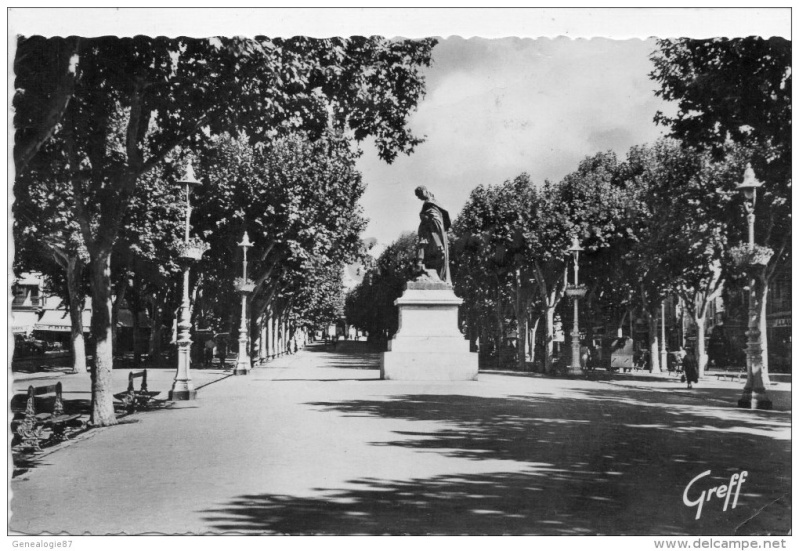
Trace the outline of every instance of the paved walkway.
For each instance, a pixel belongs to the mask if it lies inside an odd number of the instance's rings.
[[[12,481],[11,530],[28,533],[112,534],[116,533],[421,534],[720,534],[783,533],[790,529],[790,385],[784,384],[770,388],[776,411],[745,411],[734,408],[742,383],[713,383],[688,391],[678,382],[655,378],[599,381],[553,379],[519,374],[481,374],[479,382],[407,382],[379,380],[378,355],[367,353],[364,343],[346,343],[335,352],[316,346],[258,369],[245,377],[229,377],[202,388],[197,401],[180,403],[171,409],[134,414],[119,426],[91,431],[78,441],[42,458],[30,471]],[[708,469],[712,472],[696,484],[696,493],[726,483],[732,474],[747,471],[736,508],[722,511],[723,501],[714,497],[704,505],[700,518],[681,501],[686,484]]]

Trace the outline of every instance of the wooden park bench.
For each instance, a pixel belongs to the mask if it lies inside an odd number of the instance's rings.
[[[157,391],[149,391],[147,387],[147,369],[138,372],[130,371],[128,379],[128,386],[126,391],[114,395],[114,397],[120,401],[128,412],[133,412],[139,407],[148,408],[156,402],[154,398],[161,392]],[[141,383],[140,390],[134,389],[134,380],[141,377]]]
[[[69,422],[79,418],[79,414],[66,415],[64,411],[62,396],[62,385],[60,381],[54,385],[34,387],[28,386],[26,408],[24,417],[16,426],[15,431],[20,438],[23,447],[30,447],[41,452],[40,442],[46,439],[43,435],[43,431],[46,427],[51,429],[50,439],[56,442],[67,440],[66,427]],[[36,397],[54,393],[55,397],[53,408],[51,413],[42,412],[36,413]]]

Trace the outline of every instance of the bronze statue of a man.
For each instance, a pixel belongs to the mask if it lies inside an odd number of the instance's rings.
[[[424,186],[416,187],[415,193],[418,198],[424,202],[420,214],[420,224],[418,230],[418,237],[416,265],[419,272],[423,272],[427,269],[434,269],[442,281],[452,284],[449,267],[449,253],[447,232],[451,225],[450,218],[448,212],[436,202],[435,197]]]

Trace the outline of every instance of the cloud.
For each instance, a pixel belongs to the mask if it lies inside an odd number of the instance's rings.
[[[462,39],[457,37],[442,40],[433,52],[434,63],[427,73],[428,94],[409,121],[414,132],[427,138],[412,156],[399,158],[393,165],[380,164],[369,143],[359,164],[369,187],[362,203],[371,222],[366,233],[388,243],[416,225],[419,204],[413,196],[413,187],[426,184],[455,217],[476,185],[499,183],[527,171],[536,183],[548,179],[556,181],[575,169],[582,158],[610,148],[623,156],[632,145],[654,141],[664,131],[653,123],[654,113],[665,106],[654,94],[655,85],[647,76],[653,68],[648,58],[655,47],[654,40],[642,41],[547,39]]]

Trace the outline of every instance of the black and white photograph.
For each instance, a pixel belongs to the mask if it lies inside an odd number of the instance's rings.
[[[200,536],[234,536],[229,545],[270,546],[287,540],[235,536],[563,536],[508,541],[550,550],[573,544],[618,549],[789,549],[792,541],[792,187],[792,8],[12,8],[8,8],[8,539],[11,547],[158,547],[214,543]]]

